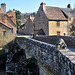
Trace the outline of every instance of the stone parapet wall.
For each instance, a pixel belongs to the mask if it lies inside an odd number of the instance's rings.
[[[53,35],[55,36],[36,36],[35,39],[41,41],[48,43],[55,44],[56,44],[59,39],[60,38],[61,38],[66,42],[67,46],[71,48],[75,48],[75,37],[73,36],[59,36]]]
[[[21,48],[26,49],[24,50],[32,56],[35,57],[36,60],[44,67],[49,71],[53,73],[55,75],[74,75],[75,73],[75,64],[70,61],[69,58],[68,58],[64,55],[53,45],[46,43],[38,41],[33,39],[22,37],[17,37],[16,40],[17,43]],[[45,75],[51,75],[49,73]]]

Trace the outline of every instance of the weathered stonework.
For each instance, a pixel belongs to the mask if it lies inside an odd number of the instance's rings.
[[[67,47],[67,46],[64,40],[62,39],[58,39],[60,40],[56,43],[56,47],[60,49],[66,49]]]
[[[7,49],[5,50],[7,54],[6,68],[6,71],[7,75],[39,75],[39,68],[37,62],[37,60],[36,59],[32,57],[28,58],[25,57],[27,57],[24,49],[20,49],[22,48],[14,41],[11,42],[7,44],[9,45],[5,46]]]
[[[51,36],[36,36],[35,39],[41,41],[48,43],[55,44],[57,43],[60,38],[62,38],[64,40],[68,47],[73,48],[75,48],[75,37],[73,36],[58,36],[55,35]]]
[[[17,37],[16,40],[17,44],[22,48],[26,50],[25,51],[35,58],[39,63],[49,71],[53,73],[55,75],[74,75],[75,73],[75,62],[71,62],[70,58],[69,58],[65,55],[64,55],[62,51],[64,50],[61,51],[56,48],[56,46],[46,43],[42,42],[36,40],[23,37]],[[68,51],[66,49],[63,51]],[[45,75],[51,75],[49,74],[45,73],[47,74]],[[71,53],[70,50],[69,52]]]

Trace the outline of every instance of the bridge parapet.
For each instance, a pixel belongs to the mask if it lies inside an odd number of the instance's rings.
[[[50,75],[49,72],[50,71],[51,72],[55,75],[74,75],[75,73],[75,63],[72,63],[69,58],[64,55],[63,55],[62,51],[59,51],[56,47],[55,45],[54,47],[54,45],[43,42],[28,38],[22,37],[17,37],[16,40],[17,44],[22,48],[29,54],[34,57],[35,57],[35,58],[43,67],[47,69],[48,73],[46,73],[46,75]]]
[[[41,35],[43,36],[36,36],[35,39],[41,41],[49,43],[56,44],[57,41],[61,38],[66,42],[67,46],[71,48],[75,48],[75,36],[59,36],[55,35],[51,36],[45,36]]]

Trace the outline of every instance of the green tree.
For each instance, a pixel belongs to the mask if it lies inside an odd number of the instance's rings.
[[[30,15],[26,15],[25,13],[24,18],[27,20],[29,16]]]
[[[20,22],[21,16],[21,12],[18,10],[16,10],[16,20],[17,26],[21,26],[21,20]]]
[[[21,12],[18,10],[16,10],[16,19],[21,19]]]
[[[17,20],[16,19],[17,26],[21,26],[21,21]]]
[[[30,14],[35,17],[36,13],[34,12],[32,13]]]

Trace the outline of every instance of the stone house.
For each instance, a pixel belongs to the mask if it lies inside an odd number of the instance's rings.
[[[66,15],[67,12],[65,12],[66,10],[67,9],[71,10],[69,9],[73,10],[71,8],[70,9],[68,5],[68,8],[65,8],[66,9],[57,7],[46,6],[46,4],[42,2],[40,5],[40,6],[35,17],[35,24],[34,33],[37,35],[63,35],[61,36],[66,35],[66,36],[69,35],[68,26],[70,25],[67,23],[70,23],[68,16],[67,18]]]
[[[22,34],[28,34],[29,35],[34,34],[34,21],[35,17],[31,16],[29,16],[29,17],[25,24],[20,27],[21,28],[20,31]]]
[[[69,5],[68,3],[67,8],[61,8],[61,10],[68,20],[68,29],[69,33],[67,34],[71,35],[72,33],[70,31],[71,27],[72,29],[72,24],[74,24],[75,20],[75,12],[72,8],[70,3]],[[74,33],[75,33],[75,32],[74,31]]]
[[[4,44],[9,41],[11,39],[12,41],[12,38],[16,36],[16,19],[15,10],[11,11],[13,12],[8,12],[7,14],[6,9],[6,4],[4,3],[1,4],[0,13],[0,31],[1,29],[0,34],[0,46],[6,45]]]
[[[11,26],[13,31],[13,34],[16,35],[16,17],[14,8],[12,12],[6,12],[6,4],[4,3],[1,4],[0,13],[0,21],[6,25]]]
[[[0,22],[0,47],[4,46],[8,41],[9,39],[10,41],[9,37],[10,38],[12,32],[11,27],[4,24],[5,23]]]

